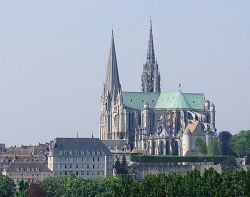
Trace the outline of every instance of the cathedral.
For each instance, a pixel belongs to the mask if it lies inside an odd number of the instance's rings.
[[[213,137],[216,136],[215,121],[215,105],[205,98],[204,93],[188,93],[182,92],[180,85],[178,89],[171,91],[161,91],[161,77],[155,55],[153,38],[152,25],[150,20],[150,25],[146,60],[143,66],[141,77],[141,91],[135,92],[123,91],[120,83],[113,31],[112,32],[111,41],[105,80],[101,97],[100,124],[100,139],[105,140],[126,140],[128,147],[133,151],[140,151],[145,154],[160,155],[192,155],[196,151],[195,142],[196,138],[201,138],[209,146]]]

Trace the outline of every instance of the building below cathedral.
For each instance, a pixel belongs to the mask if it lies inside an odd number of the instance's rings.
[[[215,122],[215,105],[206,99],[203,93],[183,93],[180,87],[176,90],[172,91],[161,91],[160,79],[161,80],[158,64],[155,55],[151,20],[150,25],[146,63],[143,66],[141,78],[141,91],[135,92],[123,91],[120,83],[113,31],[112,33],[109,57],[103,91],[101,97],[100,126],[100,139],[105,140],[117,140],[121,139],[126,140],[128,147],[135,152],[138,151],[145,154],[160,155],[192,155],[196,153],[195,140],[200,137],[209,147],[211,143],[212,137],[216,135]]]

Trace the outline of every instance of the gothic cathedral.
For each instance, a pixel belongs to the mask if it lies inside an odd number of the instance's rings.
[[[157,61],[156,62],[153,39],[152,24],[150,20],[149,38],[148,41],[147,58],[142,70],[141,81],[141,92],[131,92],[123,91],[120,83],[113,31],[112,32],[109,57],[107,66],[106,77],[101,98],[100,125],[100,139],[105,140],[117,140],[121,139],[126,140],[131,150],[144,151],[145,154],[162,155],[160,154],[185,155],[193,155],[195,151],[195,139],[200,138],[206,142],[209,147],[212,137],[216,136],[215,121],[215,105],[206,99],[203,93],[185,93],[179,88],[173,91],[166,91],[162,92],[160,83],[161,79]]]

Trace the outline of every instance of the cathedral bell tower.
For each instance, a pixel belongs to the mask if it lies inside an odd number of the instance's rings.
[[[158,64],[155,58],[154,47],[152,29],[152,22],[150,19],[150,25],[149,36],[147,54],[147,58],[146,62],[143,66],[143,71],[141,76],[142,86],[142,92],[152,92],[156,93],[161,92],[160,85],[160,75],[158,67]]]
[[[123,109],[122,100],[122,94],[121,87],[119,79],[119,75],[118,71],[116,54],[115,47],[114,39],[113,30],[112,31],[110,49],[107,67],[106,74],[106,79],[105,79],[103,91],[101,97],[101,101],[100,124],[100,139],[119,139],[123,137],[123,133],[121,132],[122,128],[122,107]]]

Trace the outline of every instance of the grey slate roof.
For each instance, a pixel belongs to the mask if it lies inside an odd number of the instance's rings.
[[[98,138],[55,138],[54,143],[53,141],[52,151],[55,153],[59,153],[59,151],[72,151],[72,152],[76,151],[80,152],[82,151],[86,151],[93,152],[91,151],[98,152],[103,152],[106,154],[112,154],[102,141]]]
[[[52,172],[47,166],[47,165],[43,163],[29,162],[15,162],[11,163],[7,169],[7,172],[25,171],[33,171],[48,172]]]
[[[128,144],[127,140],[123,139],[119,139],[115,140],[114,140],[105,139],[101,141],[108,147],[111,147],[113,149],[115,147],[117,147],[117,149],[121,149],[127,146],[128,146]]]

